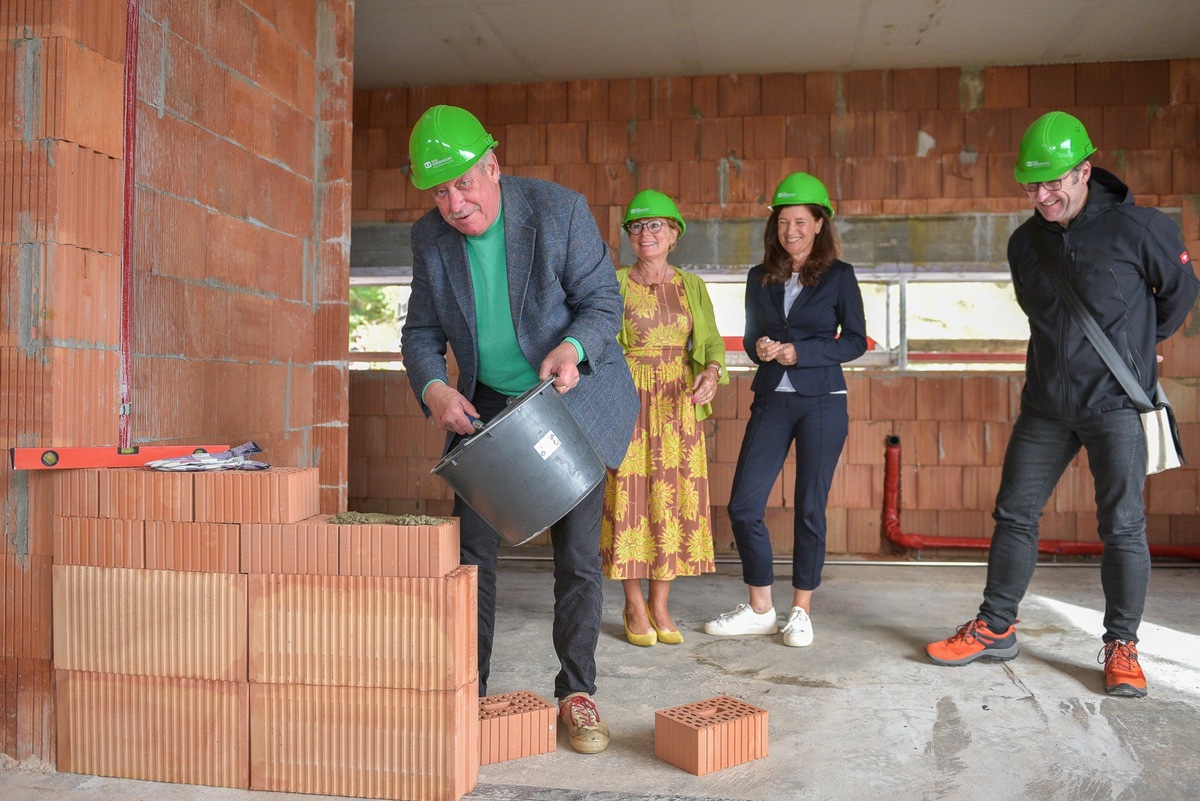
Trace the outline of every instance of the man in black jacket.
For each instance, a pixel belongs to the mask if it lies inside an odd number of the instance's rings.
[[[1148,693],[1136,646],[1150,573],[1143,494],[1147,451],[1137,409],[1070,313],[1047,270],[1059,269],[1149,396],[1158,380],[1155,347],[1182,326],[1200,290],[1177,225],[1158,210],[1136,206],[1128,188],[1114,175],[1090,164],[1095,148],[1080,120],[1057,110],[1036,119],[1022,139],[1014,174],[1034,205],[1035,213],[1012,234],[1007,249],[1017,300],[1030,321],[1030,337],[1021,407],[1007,448],[995,510],[995,526],[982,605],[977,616],[948,639],[928,644],[925,654],[938,665],[963,665],[981,658],[1008,660],[1019,654],[1014,624],[1037,561],[1038,525],[1043,510],[1064,471],[1083,446],[1095,481],[1098,534],[1103,544],[1101,579],[1106,601],[1102,652],[1107,694],[1142,698]]]

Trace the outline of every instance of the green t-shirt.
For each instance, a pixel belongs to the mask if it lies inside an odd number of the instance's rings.
[[[494,223],[481,235],[465,237],[474,295],[478,335],[479,381],[505,394],[516,396],[538,384],[538,375],[521,350],[516,335],[512,315],[507,276],[503,208]]]
[[[502,393],[516,397],[539,383],[537,371],[526,358],[518,342],[512,317],[508,282],[503,207],[490,227],[479,236],[465,238],[476,309],[479,364],[478,381]],[[576,349],[578,361],[582,362],[586,357],[581,344],[573,337],[565,337]],[[422,389],[422,400],[430,385],[441,380],[436,378]]]

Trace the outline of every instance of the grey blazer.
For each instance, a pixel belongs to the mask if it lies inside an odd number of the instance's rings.
[[[599,456],[610,468],[618,467],[630,443],[639,403],[624,355],[615,338],[622,324],[623,304],[611,259],[584,196],[552,182],[502,175],[501,184],[510,305],[518,343],[529,362],[536,371],[546,355],[569,336],[579,341],[585,352],[578,385],[561,396]],[[431,380],[447,381],[446,346],[451,346],[459,369],[457,390],[470,400],[474,397],[478,372],[477,322],[465,237],[444,221],[436,208],[414,223],[411,233],[413,256],[412,292],[402,333],[402,352],[411,387],[419,401],[424,388]]]

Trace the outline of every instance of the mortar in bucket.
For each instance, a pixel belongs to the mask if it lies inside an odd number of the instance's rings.
[[[442,479],[501,535],[506,544],[520,545],[537,536],[566,515],[605,478],[606,468],[553,386],[553,376],[515,399],[477,433],[463,439],[430,472]]]

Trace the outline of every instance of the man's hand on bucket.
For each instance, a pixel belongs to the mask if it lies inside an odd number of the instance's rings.
[[[424,400],[431,413],[431,418],[440,428],[463,435],[468,435],[477,431],[472,422],[480,417],[474,406],[460,393],[446,384],[438,382],[430,385],[426,391]]]
[[[578,354],[574,346],[568,342],[564,342],[551,351],[543,361],[539,371],[539,380],[544,381],[551,376],[555,376],[554,386],[560,395],[565,393],[576,386],[579,381],[579,373],[577,365]]]

